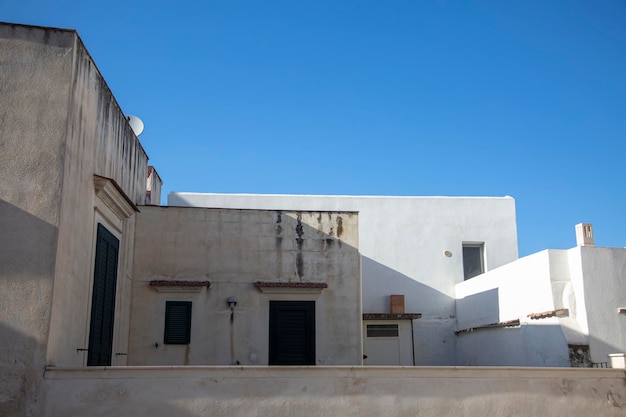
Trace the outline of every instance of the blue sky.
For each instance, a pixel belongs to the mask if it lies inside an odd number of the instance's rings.
[[[367,195],[513,196],[516,200],[520,257],[547,248],[568,248],[575,245],[574,224],[592,222],[598,246],[626,247],[626,1],[591,1],[244,1],[168,2],[152,1],[0,0],[0,21],[76,29],[125,113],[140,116],[146,125],[141,141],[164,181],[164,197],[169,191]]]

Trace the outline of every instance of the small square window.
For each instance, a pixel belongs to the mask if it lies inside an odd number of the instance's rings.
[[[191,314],[192,302],[188,301],[166,301],[166,308],[165,320],[164,343],[167,344],[190,344]]]
[[[463,251],[463,257],[464,279],[466,280],[472,278],[485,272],[484,265],[484,246],[481,242],[480,244],[463,244],[462,253]]]

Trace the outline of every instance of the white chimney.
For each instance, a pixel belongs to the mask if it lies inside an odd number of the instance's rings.
[[[576,230],[576,236],[577,246],[594,246],[594,240],[592,224],[588,223],[580,223],[575,226]]]

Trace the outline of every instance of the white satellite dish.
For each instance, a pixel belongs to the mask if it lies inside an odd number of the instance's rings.
[[[142,120],[138,117],[137,116],[129,115],[128,117],[127,115],[127,120],[130,126],[137,137],[139,137],[140,136],[144,129],[144,124]]]

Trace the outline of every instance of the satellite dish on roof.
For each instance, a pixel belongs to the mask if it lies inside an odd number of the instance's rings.
[[[128,117],[127,115],[127,120],[130,126],[137,137],[139,137],[140,136],[144,129],[144,124],[142,120],[138,117],[137,116],[129,115]]]

